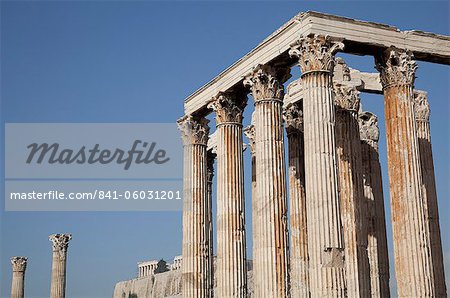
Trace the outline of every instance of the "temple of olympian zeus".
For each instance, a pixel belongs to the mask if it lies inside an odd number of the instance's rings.
[[[66,265],[68,245],[72,238],[72,234],[51,234],[48,239],[52,242],[52,264],[51,279],[50,298],[65,298],[66,280]],[[12,273],[11,298],[24,298],[25,282],[25,272],[27,267],[28,257],[16,256],[15,257],[11,257]]]
[[[185,116],[178,120],[184,143],[184,192],[182,253],[183,257],[183,297],[244,297],[248,295],[246,267],[246,232],[250,228],[245,225],[243,170],[243,133],[248,138],[252,157],[252,181],[253,297],[389,297],[389,269],[381,173],[378,152],[378,136],[377,115],[359,108],[360,92],[384,94],[389,179],[396,279],[399,297],[446,297],[446,290],[429,124],[429,108],[426,92],[414,89],[416,60],[450,65],[450,37],[419,31],[401,31],[394,27],[308,11],[296,16],[268,37],[259,45],[185,100]],[[341,58],[334,57],[337,52],[373,56],[377,73],[366,73],[350,69]],[[214,161],[216,164],[217,198],[216,231],[212,231],[212,181]],[[249,93],[253,99],[254,107],[251,126],[243,128],[242,117]],[[283,85],[290,76],[290,68],[299,64],[302,75],[285,89]],[[215,112],[216,132],[210,138],[207,114]],[[217,261],[214,273],[212,264],[213,238],[217,239]],[[285,160],[285,147],[288,151],[288,161]],[[284,128],[288,134],[285,145]]]

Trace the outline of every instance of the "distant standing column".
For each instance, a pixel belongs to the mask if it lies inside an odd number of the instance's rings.
[[[27,264],[27,258],[25,257],[12,257],[11,260],[13,274],[12,275],[11,298],[23,298],[24,296],[24,286],[25,272]]]
[[[213,229],[212,206],[212,194],[214,171],[214,162],[216,157],[216,153],[212,151],[207,151],[207,170],[208,196],[206,209],[208,218],[207,225],[208,235],[208,239],[207,241],[209,245],[208,250],[208,257],[209,279],[208,286],[210,294],[209,298],[214,296],[214,266],[213,243]]]
[[[430,245],[430,233],[426,217],[426,199],[422,192],[422,178],[418,145],[413,106],[413,87],[417,65],[412,59],[412,53],[391,47],[376,58],[376,66],[379,71],[384,94],[388,160],[394,244],[395,266],[399,297],[427,297],[435,295],[435,284]]]
[[[366,213],[368,246],[368,254],[370,270],[371,288],[371,296],[379,298],[390,297],[389,278],[389,265],[387,241],[385,212],[381,168],[378,151],[379,130],[377,117],[373,113],[367,112],[363,112],[359,114],[359,122],[363,170],[364,193],[367,209]]]
[[[256,164],[257,207],[260,208],[253,215],[256,224],[261,227],[260,234],[259,251],[254,258],[256,265],[254,270],[254,289],[256,297],[287,297],[289,293],[289,259],[287,213],[286,185],[284,149],[284,138],[282,122],[282,101],[284,94],[283,84],[289,75],[288,69],[276,69],[269,66],[258,65],[244,80],[244,85],[250,87],[255,105],[255,130]]]
[[[367,227],[365,215],[366,207],[364,203],[363,181],[362,170],[361,148],[358,119],[358,111],[360,102],[359,93],[354,87],[345,85],[340,83],[334,83],[336,110],[336,139],[340,194],[342,225],[343,225],[347,294],[350,297],[370,297],[370,285],[369,262],[367,252]]]
[[[423,189],[427,204],[427,216],[429,225],[431,242],[431,250],[436,287],[436,297],[447,297],[447,291],[446,289],[442,247],[439,220],[438,204],[436,191],[434,167],[432,152],[431,138],[429,116],[430,118],[430,109],[426,92],[415,91],[414,96],[414,108],[421,166],[422,174]]]
[[[69,242],[72,238],[71,234],[54,234],[49,236],[49,239],[52,243],[53,256],[52,259],[51,289],[50,294],[50,298],[65,298],[66,278],[66,269],[67,251]]]
[[[284,112],[284,118],[288,141],[288,150],[289,166],[288,173],[289,177],[290,209],[290,234],[291,238],[290,257],[290,275],[291,297],[310,297],[309,285],[308,250],[307,216],[306,209],[305,176],[304,153],[303,116],[299,102],[285,107]]]
[[[210,293],[209,284],[210,277],[209,256],[209,250],[208,205],[207,160],[207,144],[209,133],[208,120],[205,118],[190,116],[186,116],[177,121],[179,128],[182,133],[184,152],[184,183],[183,228],[183,238],[182,247],[183,255],[182,278],[182,293],[183,297],[193,297],[198,298],[209,297]]]
[[[244,186],[242,126],[243,113],[247,100],[245,93],[241,96],[231,92],[220,92],[208,105],[216,112],[217,176],[217,257],[216,276],[217,282],[216,293],[217,297],[247,297],[246,237],[245,228],[245,209]]]
[[[335,134],[335,114],[333,84],[332,80],[335,61],[334,53],[343,48],[343,43],[331,41],[328,37],[317,35],[304,37],[291,46],[290,55],[298,57],[301,70],[304,96],[303,103],[305,150],[305,176],[307,219],[310,284],[311,297],[346,297],[345,283],[344,244],[339,200]]]

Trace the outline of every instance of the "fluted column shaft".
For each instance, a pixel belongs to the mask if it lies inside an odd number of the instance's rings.
[[[342,224],[343,228],[347,293],[349,297],[370,297],[370,285],[369,262],[367,252],[367,228],[365,214],[366,207],[364,203],[361,150],[358,118],[359,100],[359,95],[354,87],[344,85],[339,83],[335,83],[336,121],[336,139],[339,179]]]
[[[12,277],[11,294],[11,298],[23,298],[24,296],[24,286],[25,272],[27,264],[27,258],[25,257],[13,257],[11,258],[12,270]]]
[[[184,189],[183,222],[183,239],[182,252],[183,256],[182,277],[182,293],[183,297],[210,297],[210,285],[209,247],[208,206],[207,159],[207,143],[209,132],[208,119],[188,116],[177,121],[182,134],[184,147]]]
[[[337,43],[333,43],[328,38],[321,36],[310,36],[299,40],[296,44],[292,45],[290,54],[299,58],[299,62],[302,72],[302,79],[304,96],[303,100],[305,159],[305,177],[306,197],[310,285],[311,297],[346,297],[345,284],[344,249],[343,237],[338,190],[338,183],[335,136],[335,120],[334,95],[332,81],[332,74],[334,66],[334,53],[344,45]]]
[[[430,234],[426,219],[426,203],[421,191],[422,179],[413,107],[413,87],[416,65],[412,58],[412,54],[389,47],[377,61],[377,67],[380,71],[384,94],[388,160],[394,243],[395,267],[399,297],[429,297],[435,295],[435,289],[433,267],[430,250]]]
[[[69,242],[73,237],[69,234],[54,234],[48,237],[52,244],[52,262],[51,283],[50,298],[65,298],[66,282],[66,271],[67,251]]]
[[[274,69],[268,66],[258,66],[244,81],[245,85],[250,86],[255,104],[255,143],[256,165],[257,209],[253,215],[253,219],[260,228],[258,244],[254,258],[254,289],[256,297],[287,297],[289,293],[288,277],[289,273],[289,258],[287,216],[286,185],[284,149],[284,139],[282,123],[282,100],[284,89],[282,84],[286,78],[287,69]]]
[[[217,155],[213,152],[208,151],[207,156],[207,167],[208,179],[207,184],[208,190],[208,194],[206,210],[208,218],[207,225],[208,233],[208,237],[207,241],[209,245],[208,250],[208,258],[207,263],[208,261],[209,275],[209,285],[208,285],[210,292],[210,297],[214,297],[214,266],[213,243],[213,228],[212,205],[212,194],[214,171],[214,162]]]
[[[379,133],[377,116],[369,112],[363,112],[359,114],[361,145],[361,150],[363,169],[364,195],[366,203],[366,215],[367,227],[368,249],[367,248],[370,269],[371,293],[371,297],[390,297],[389,278],[389,264],[386,231],[386,224],[383,192],[381,168],[379,160],[378,147]]]
[[[217,127],[216,132],[217,156],[217,259],[216,276],[217,280],[216,295],[220,297],[247,297],[246,239],[245,228],[245,207],[243,171],[242,113],[247,99],[239,98],[234,93],[220,93],[209,105],[215,110]]]
[[[289,171],[288,169],[289,181],[290,215],[290,235],[291,239],[290,246],[290,275],[291,297],[309,297],[310,293],[309,288],[309,270],[307,221],[306,206],[305,177],[304,154],[303,116],[299,104],[293,104],[286,107],[284,111],[285,123],[287,133],[288,147]]]
[[[430,109],[427,98],[426,92],[417,92],[414,93],[414,108],[421,168],[422,173],[423,193],[426,197],[427,208],[427,216],[430,233],[431,257],[432,255],[436,290],[436,297],[447,297],[447,291],[446,289],[442,247],[439,220],[439,215],[435,179],[434,167],[432,151],[429,115],[430,117]]]

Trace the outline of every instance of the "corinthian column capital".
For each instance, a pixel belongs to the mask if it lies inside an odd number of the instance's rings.
[[[306,73],[312,71],[325,71],[332,72],[334,68],[335,62],[334,54],[339,50],[343,50],[344,46],[343,42],[334,41],[328,36],[319,35],[315,34],[310,36],[302,37],[294,43],[291,46],[289,53],[290,56],[298,58],[300,67],[303,73]]]
[[[363,112],[359,113],[359,122],[360,136],[361,140],[367,141],[378,142],[379,138],[379,133],[378,120],[376,115],[370,112],[365,111],[367,112]]]
[[[225,123],[236,123],[241,124],[242,122],[244,109],[246,105],[247,101],[247,97],[245,95],[241,96],[233,92],[220,92],[217,96],[213,97],[213,98],[208,105],[208,107],[214,110],[216,114],[216,121],[217,125]]]
[[[10,258],[11,261],[13,272],[24,272],[26,268],[27,264],[27,257],[17,256]]]
[[[290,103],[284,108],[283,112],[283,116],[285,123],[286,130],[288,134],[295,133],[300,131],[303,132],[303,112],[300,107],[299,104],[295,103]]]
[[[197,144],[200,145],[207,145],[208,138],[209,134],[209,127],[208,125],[209,121],[205,118],[199,117],[195,117],[191,115],[187,115],[179,119],[177,122],[178,127],[182,134],[182,138],[184,146]]]
[[[72,238],[72,235],[70,234],[53,234],[49,236],[49,239],[52,243],[53,251],[67,251],[68,246],[69,242]]]
[[[375,67],[380,73],[380,77],[383,88],[386,88],[395,85],[413,85],[415,78],[415,73],[418,66],[414,60],[412,52],[400,49],[394,47],[390,47],[383,51],[381,55],[375,57]]]
[[[245,135],[249,142],[249,146],[251,151],[251,155],[254,156],[255,152],[255,126],[252,124],[246,127],[245,127],[243,131]]]
[[[423,121],[427,122],[429,121],[430,113],[430,107],[427,98],[427,93],[423,91],[414,91],[414,95],[413,99],[414,103],[414,108],[415,120],[418,121]]]
[[[245,86],[251,89],[254,101],[257,103],[262,100],[282,100],[284,96],[284,88],[283,83],[290,77],[289,68],[275,68],[271,66],[267,65],[259,65],[254,68],[252,72],[245,77],[243,82]]]
[[[359,110],[360,100],[359,91],[357,91],[355,87],[342,84],[334,82],[335,104],[338,110],[344,110],[357,112]]]

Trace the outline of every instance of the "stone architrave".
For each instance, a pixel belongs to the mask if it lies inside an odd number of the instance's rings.
[[[254,290],[256,297],[287,297],[289,293],[289,260],[287,212],[286,184],[282,111],[282,101],[284,94],[283,84],[289,76],[289,69],[277,68],[266,65],[258,65],[244,80],[244,85],[250,87],[255,105],[255,139],[257,203],[257,210],[253,209],[253,219],[260,228],[259,243],[254,260],[255,265],[253,278],[254,282]]]
[[[426,199],[422,192],[422,177],[416,127],[414,115],[413,88],[417,66],[411,53],[391,46],[376,57],[376,67],[379,71],[384,95],[388,161],[394,246],[395,268],[399,297],[429,297],[435,295],[435,283],[431,253],[430,233],[426,218],[427,214]]]
[[[66,282],[66,273],[67,253],[69,242],[72,238],[72,234],[53,234],[49,236],[49,239],[52,243],[52,262],[51,283],[50,298],[65,298]]]
[[[291,45],[290,55],[297,58],[302,72],[302,79],[304,96],[303,101],[305,156],[305,177],[307,216],[310,291],[312,297],[346,297],[345,280],[344,241],[340,211],[340,204],[338,190],[338,181],[335,134],[335,116],[333,82],[333,71],[335,63],[334,54],[339,50],[343,49],[343,44],[337,41],[332,41],[328,37],[319,35],[302,37],[295,43]]]

